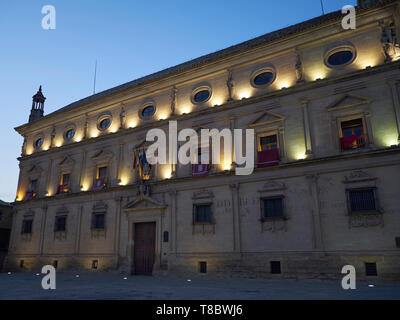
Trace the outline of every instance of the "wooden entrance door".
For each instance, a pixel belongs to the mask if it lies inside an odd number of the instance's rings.
[[[135,223],[134,228],[134,273],[140,275],[152,275],[153,267],[155,259],[155,237],[156,225],[154,221],[150,223]]]

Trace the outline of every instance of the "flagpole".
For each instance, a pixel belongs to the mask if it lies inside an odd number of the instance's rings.
[[[322,12],[323,16],[325,14],[323,2],[323,0],[320,0]]]

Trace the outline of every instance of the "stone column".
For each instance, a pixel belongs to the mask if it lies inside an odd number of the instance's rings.
[[[393,108],[395,117],[397,131],[398,139],[399,144],[400,142],[400,104],[398,92],[397,88],[398,82],[394,80],[391,80],[387,82],[387,83],[391,91],[392,101]]]
[[[233,230],[233,251],[240,254],[242,250],[241,245],[241,232],[240,213],[239,192],[240,184],[238,183],[233,183],[229,185],[231,190],[232,202],[232,210],[233,216],[232,214]]]
[[[40,235],[40,246],[39,253],[41,257],[43,254],[44,243],[45,233],[47,218],[47,213],[48,207],[47,205],[43,205],[42,210],[43,215],[42,216],[41,226]]]
[[[306,150],[306,155],[312,155],[312,145],[311,136],[310,125],[308,107],[309,101],[306,99],[304,99],[300,101],[302,110],[303,120],[304,135]]]
[[[79,211],[77,217],[76,235],[75,240],[74,252],[75,256],[78,256],[80,251],[80,243],[81,227],[83,210],[83,206],[82,204],[79,208]]]
[[[117,208],[116,209],[115,229],[114,231],[115,235],[114,244],[114,253],[117,257],[119,256],[120,238],[120,229],[121,213],[121,209],[123,198],[124,197],[117,197],[115,200]]]
[[[309,188],[309,192],[311,196],[311,208],[312,216],[311,214],[312,221],[312,225],[313,235],[312,239],[313,243],[313,248],[319,251],[323,251],[324,249],[322,232],[322,228],[320,214],[320,206],[318,181],[318,177],[317,173],[312,175],[307,175],[306,178],[308,181]]]
[[[175,256],[177,253],[177,204],[176,206],[177,200],[177,191],[172,189],[169,193],[171,203],[170,208],[170,251],[175,253]]]

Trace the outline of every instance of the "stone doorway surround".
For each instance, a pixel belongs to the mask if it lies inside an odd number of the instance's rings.
[[[142,194],[135,199],[124,206],[122,210],[128,222],[128,262],[130,269],[130,273],[134,272],[134,247],[135,231],[134,227],[135,223],[140,223],[155,222],[155,261],[153,269],[153,275],[161,270],[162,227],[165,214],[165,210],[167,206],[148,196]]]

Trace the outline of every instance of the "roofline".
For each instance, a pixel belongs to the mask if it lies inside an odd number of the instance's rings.
[[[76,101],[53,112],[33,122],[24,124],[14,128],[17,132],[26,127],[55,115],[95,101],[110,95],[120,93],[124,91],[138,86],[147,84],[161,79],[165,77],[174,75],[228,56],[239,53],[247,49],[253,48],[276,40],[285,37],[307,30],[327,22],[343,17],[341,9],[333,12],[307,20],[291,26],[268,33],[212,53],[204,55],[188,61],[162,70],[137,79],[111,88]],[[368,7],[356,7],[358,13],[368,11],[375,8],[392,4],[400,0],[385,0],[375,5]]]

